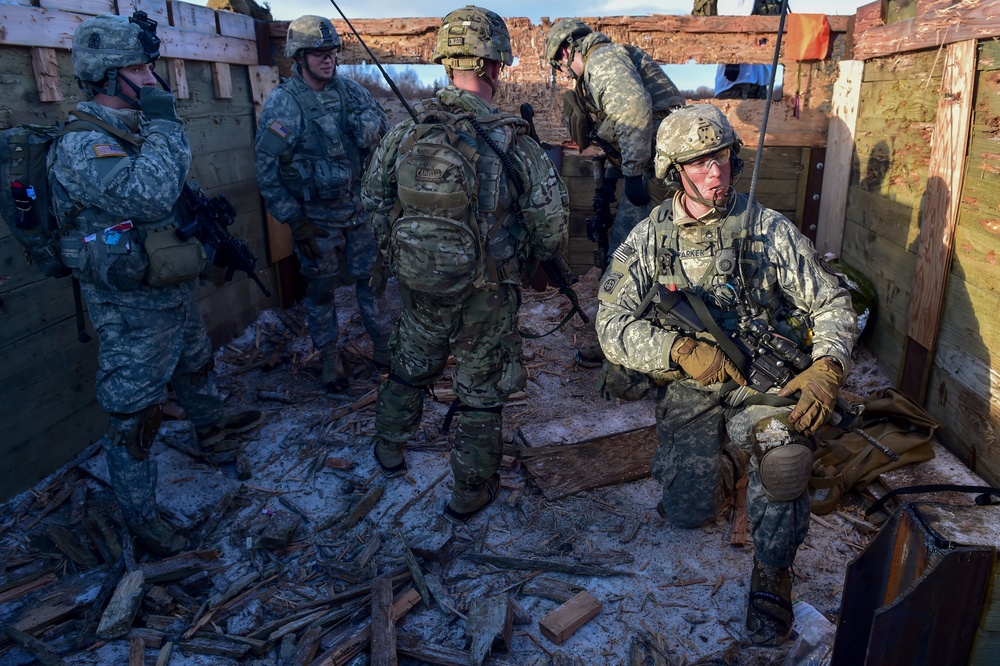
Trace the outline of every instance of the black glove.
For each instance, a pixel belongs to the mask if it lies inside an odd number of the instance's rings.
[[[728,81],[733,82],[738,78],[740,70],[740,64],[727,64],[724,68],[724,76]]]
[[[157,87],[148,86],[140,88],[138,101],[142,112],[148,119],[163,119],[175,122],[181,122],[177,115],[176,108],[177,100],[172,94]]]
[[[625,178],[624,191],[626,197],[634,206],[644,206],[648,204],[650,200],[644,179],[642,175],[630,176]]]
[[[288,223],[292,230],[292,238],[298,250],[305,258],[317,261],[322,257],[322,252],[316,240],[317,237],[325,238],[329,237],[329,233],[316,225],[308,221],[308,218],[299,218]]]

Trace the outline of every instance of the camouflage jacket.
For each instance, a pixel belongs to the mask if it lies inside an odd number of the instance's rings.
[[[584,37],[580,49],[584,56],[584,71],[576,86],[587,110],[599,120],[594,128],[597,136],[613,146],[621,154],[621,169],[624,176],[640,175],[652,168],[655,134],[661,120],[669,114],[670,108],[685,104],[676,87],[645,53],[636,47],[614,44],[603,33],[595,32]],[[648,60],[645,65],[654,69],[645,80],[636,61]]]
[[[747,227],[746,195],[735,195],[727,216],[712,214],[695,221],[684,212],[680,195],[653,210],[649,218],[639,223],[616,251],[600,285],[597,330],[601,346],[610,361],[665,379],[677,379],[683,375],[668,357],[678,331],[659,324],[651,312],[638,319],[632,313],[658,280],[706,293],[728,281],[713,270],[719,246],[730,247],[723,229],[731,238]],[[856,335],[857,318],[849,294],[819,258],[811,242],[801,234],[787,218],[764,207],[750,229],[742,266],[750,298],[766,313],[770,324],[781,332],[790,333],[791,321],[802,320],[811,334],[811,357],[833,356],[847,369]]]
[[[259,116],[255,149],[256,173],[261,193],[272,216],[285,223],[306,216],[312,221],[339,227],[360,225],[365,222],[359,194],[360,179],[366,160],[388,127],[387,116],[368,91],[354,81],[338,75],[320,93],[309,89],[296,64],[294,77],[283,82],[268,97]]]
[[[69,224],[81,237],[128,220],[141,232],[162,228],[182,221],[178,203],[192,160],[189,142],[182,123],[160,119],[148,120],[136,110],[117,111],[89,101],[78,104],[78,109],[127,132],[142,136],[145,142],[138,148],[129,145],[101,130],[71,132],[59,138],[49,156],[49,176],[53,205],[60,224]],[[163,288],[153,288],[143,284],[133,291],[116,293],[101,289],[103,297],[126,304],[142,303],[147,298],[165,299],[178,304],[188,297],[194,282]]]
[[[499,208],[522,212],[527,227],[523,238],[518,239],[517,258],[522,262],[529,259],[544,261],[562,253],[566,246],[569,214],[567,189],[552,163],[538,144],[524,133],[523,120],[510,114],[503,114],[476,94],[450,86],[437,92],[435,98],[446,109],[457,114],[470,114],[478,118],[508,116],[515,122],[506,124],[507,129],[520,124],[518,131],[513,133],[508,154],[525,190],[519,198],[508,176],[501,179]],[[413,121],[408,119],[393,127],[386,135],[376,150],[366,172],[361,193],[365,208],[372,212],[372,225],[379,244],[384,247],[397,197],[396,167],[401,159],[400,148],[413,133]],[[479,174],[485,169],[504,173],[499,157],[490,150],[479,154]],[[473,137],[466,137],[470,143],[477,140]],[[515,272],[511,281],[519,281]]]

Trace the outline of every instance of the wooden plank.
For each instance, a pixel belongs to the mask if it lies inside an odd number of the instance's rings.
[[[816,248],[821,254],[829,252],[841,255],[849,184],[855,145],[854,137],[856,128],[864,65],[860,60],[838,62],[840,74],[834,88],[832,113],[828,131],[827,148],[823,172],[822,194],[816,236]]]
[[[509,651],[511,647],[513,620],[512,606],[505,592],[479,595],[470,601],[467,616],[466,633],[470,640],[470,664],[482,664],[487,655],[495,648],[504,651]]]
[[[223,10],[219,10],[216,14],[219,34],[230,37],[235,37],[250,40],[256,40],[256,31],[254,23],[254,19],[250,16]]]
[[[130,16],[136,11],[144,11],[152,19],[158,22],[158,34],[161,26],[169,26],[169,15],[166,0],[117,0],[117,14],[125,16]]]
[[[917,253],[917,258],[905,333],[912,342],[926,350],[928,358],[932,353],[937,339],[941,313],[953,252],[953,241],[959,203],[958,193],[962,191],[975,82],[976,41],[971,40],[950,45],[947,49],[936,125],[931,144],[931,160],[923,222]],[[926,360],[909,362],[909,350],[902,366],[900,388],[922,404],[930,365]]]
[[[550,501],[584,490],[644,478],[650,474],[651,459],[658,445],[658,439],[655,425],[569,446],[550,446],[522,450],[522,464]]]
[[[994,38],[1000,36],[1000,0],[968,0],[908,20],[881,26],[874,26],[855,34],[854,58],[865,60],[912,51],[936,48],[970,40]]]
[[[213,88],[216,99],[231,99],[233,95],[232,83],[230,67],[229,63],[212,62],[211,65]]]
[[[395,666],[399,663],[396,654],[396,634],[395,619],[392,614],[393,593],[391,578],[384,576],[379,576],[373,583],[373,587],[371,603],[371,644],[370,659],[372,666]]]
[[[217,34],[216,11],[208,7],[173,0],[172,5],[173,25],[178,28],[200,33]]]
[[[60,82],[60,76],[56,52],[53,48],[31,48],[31,56],[39,102],[52,102],[61,101],[63,97]]]
[[[129,646],[129,666],[144,666],[144,658],[145,644],[142,638],[134,637],[130,639]]]
[[[31,654],[44,666],[66,666],[65,662],[50,648],[46,644],[27,633],[19,630],[14,627],[6,627],[5,632],[7,636]]]
[[[563,643],[584,624],[598,614],[602,607],[602,603],[586,591],[582,591],[554,610],[539,620],[539,630],[544,637],[558,645]]]
[[[175,95],[179,99],[190,99],[190,92],[186,70],[185,61],[177,58],[166,59],[169,77],[169,81]]]
[[[38,0],[37,6],[44,9],[70,11],[90,15],[115,14],[116,4],[114,0]]]
[[[129,629],[139,609],[144,594],[143,587],[144,579],[142,571],[138,570],[126,572],[116,589],[103,614],[96,633],[100,638],[111,639],[124,635]]]

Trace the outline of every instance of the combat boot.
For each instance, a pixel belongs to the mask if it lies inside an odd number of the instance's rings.
[[[322,349],[322,360],[323,364],[322,375],[322,382],[327,391],[334,393],[343,393],[349,388],[350,384],[344,364],[340,353],[334,344]]]
[[[755,556],[747,612],[746,625],[750,639],[757,645],[774,646],[784,643],[791,633],[794,613],[791,601],[791,580],[789,568],[770,567],[759,563]]]
[[[464,523],[490,505],[497,497],[500,485],[500,478],[498,474],[494,474],[489,480],[469,490],[460,490],[457,486],[453,491],[451,499],[444,509],[444,516],[451,522],[458,524]]]
[[[161,519],[157,518],[156,520],[144,523],[129,525],[129,529],[135,538],[137,543],[145,550],[156,557],[168,557],[177,554],[187,549],[187,539]]]
[[[373,451],[374,457],[380,468],[382,474],[388,478],[394,478],[402,476],[406,474],[407,468],[404,456],[405,445],[400,443],[391,442],[386,440],[381,437],[376,437]]]
[[[199,444],[204,447],[210,446],[228,436],[248,431],[262,421],[262,412],[258,410],[248,410],[223,417],[214,423],[202,426],[196,426],[195,431]]]

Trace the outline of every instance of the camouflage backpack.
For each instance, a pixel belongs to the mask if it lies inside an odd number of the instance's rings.
[[[408,290],[443,295],[457,295],[483,283],[486,261],[485,232],[479,220],[479,185],[477,167],[480,157],[476,146],[468,142],[455,128],[456,117],[436,109],[433,116],[424,115],[399,150],[401,158],[397,165],[397,182],[398,200],[392,215],[388,238],[388,259],[391,270],[403,286]]]
[[[67,130],[60,125],[41,126],[37,125],[20,125],[0,132],[0,215],[7,224],[17,242],[24,247],[26,260],[34,264],[48,277],[62,277],[70,274],[70,270],[61,262],[58,239],[59,228],[51,207],[47,173],[47,155],[54,140]]]

